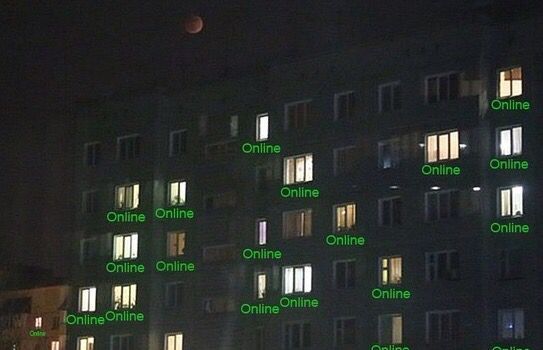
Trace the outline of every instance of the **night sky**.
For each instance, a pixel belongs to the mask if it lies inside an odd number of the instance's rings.
[[[75,1],[57,2],[53,5],[40,2],[7,1],[1,5],[2,27],[1,41],[2,61],[1,97],[2,123],[0,138],[1,185],[0,258],[11,264],[22,262],[52,268],[60,275],[67,274],[64,258],[71,233],[70,222],[74,208],[79,208],[78,195],[71,197],[68,188],[71,177],[73,156],[77,149],[71,144],[70,131],[74,101],[131,90],[146,92],[160,85],[169,88],[186,87],[195,82],[232,78],[266,68],[272,65],[335,50],[347,45],[362,45],[415,31],[432,30],[445,22],[453,21],[459,24],[471,18],[464,5],[478,1],[418,1],[416,5],[408,1],[350,1],[344,0],[308,1],[194,1]],[[195,36],[183,32],[182,19],[192,13],[202,16],[205,24],[204,30]]]

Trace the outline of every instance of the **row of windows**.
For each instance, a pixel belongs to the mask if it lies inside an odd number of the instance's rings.
[[[475,195],[455,189],[444,190],[434,185],[430,191],[424,194],[424,221],[430,222],[459,217],[462,207],[461,203],[478,202],[477,198],[470,198]],[[513,185],[514,186],[498,187],[497,192],[497,217],[503,218],[524,216],[524,186]],[[312,234],[312,212],[310,208],[283,212],[283,238],[290,238],[308,236]],[[378,225],[383,226],[397,226],[403,224],[403,201],[400,195],[378,199]],[[336,232],[356,229],[357,214],[356,204],[351,202],[334,205],[333,210],[333,225]],[[139,205],[139,184],[116,186],[116,194],[115,209],[136,209]],[[205,209],[236,206],[236,199],[234,194],[225,194],[206,198]],[[170,205],[180,205],[186,201],[186,182],[169,182],[170,192],[175,185],[175,196],[170,197],[169,201]],[[96,191],[92,191],[83,193],[83,205],[85,213],[94,213],[97,209]],[[260,219],[258,225],[257,241],[264,241],[268,227],[265,219]],[[475,187],[473,191],[478,192],[480,188]],[[178,191],[182,183],[182,192]],[[474,207],[478,203],[473,203]]]
[[[427,282],[438,281],[454,281],[460,279],[460,257],[457,250],[444,250],[425,253],[425,278]],[[312,264],[282,266],[281,293],[285,295],[310,293],[313,288],[313,269]],[[403,272],[403,257],[399,255],[378,257],[378,277],[380,286],[398,285],[402,284]],[[332,263],[333,272],[332,281],[334,289],[354,289],[357,285],[356,259],[351,259],[337,260]],[[499,279],[517,279],[523,276],[522,269],[523,259],[521,251],[517,249],[508,249],[500,252]],[[136,307],[137,301],[137,283],[128,283],[113,286],[111,290],[111,305],[113,309],[130,309]],[[270,280],[273,275],[272,268],[257,270],[254,274],[254,295],[256,299],[263,299],[267,297],[274,283]],[[97,287],[93,286],[79,288],[79,296],[78,311],[83,312],[96,312]],[[179,281],[165,283],[165,307],[174,307],[182,305],[184,284]],[[213,300],[204,299],[203,305],[204,312],[210,312]],[[36,328],[41,328],[41,316],[36,321]]]
[[[425,316],[425,343],[432,344],[462,339],[462,329],[461,312],[455,309],[426,311]],[[498,309],[497,335],[499,340],[525,339],[525,322],[524,309],[520,308]],[[306,349],[311,347],[313,342],[312,336],[315,331],[309,321],[296,321],[283,324],[283,349]],[[404,316],[400,313],[379,315],[377,320],[378,332],[378,342],[382,344],[402,344],[404,340]],[[333,319],[333,338],[334,346],[356,345],[360,340],[359,328],[355,317],[339,317]],[[133,348],[134,341],[132,335],[112,335],[110,341],[112,350],[129,350]],[[164,334],[164,350],[183,350],[183,332],[178,332]],[[84,336],[77,339],[78,350],[94,350],[94,336]],[[255,349],[264,350],[266,342],[264,328],[259,326],[255,332]],[[59,350],[53,346],[52,350]]]
[[[424,146],[425,150],[425,160],[429,163],[453,160],[460,158],[460,151],[467,145],[460,143],[460,134],[458,130],[446,130],[426,134]],[[496,128],[496,156],[516,156],[522,154],[522,125],[516,125]],[[378,167],[384,169],[397,167],[401,157],[401,145],[399,137],[378,142]],[[304,154],[284,158],[284,183],[311,181],[311,179],[297,180],[296,174],[298,170],[310,173],[309,169],[301,169],[304,165],[308,167],[312,167],[312,159],[308,159]],[[118,151],[118,155],[124,155],[122,159],[131,159],[139,157],[141,147],[138,134],[119,138],[122,142],[118,143],[125,151]],[[355,159],[356,151],[355,146],[341,147],[334,150],[334,161],[335,175],[339,174],[337,169],[341,169],[343,164],[347,164]],[[100,142],[85,143],[85,160],[87,165],[96,167],[100,158]],[[216,147],[222,147],[229,144],[220,143],[206,146],[208,153],[233,153],[234,149],[227,149],[221,150]],[[186,131],[177,131],[170,134],[170,150],[175,149],[182,141],[177,137],[171,136],[180,133],[181,137],[186,137]],[[131,145],[138,145],[137,148],[125,145],[129,140]],[[181,150],[186,151],[186,145]],[[126,154],[130,154],[130,157],[126,158]],[[259,120],[263,116],[258,116]]]

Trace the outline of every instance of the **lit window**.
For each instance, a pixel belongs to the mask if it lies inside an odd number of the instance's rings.
[[[354,168],[356,164],[357,150],[355,146],[350,146],[346,147],[338,148],[334,149],[334,175],[345,174],[351,172]]]
[[[178,307],[182,305],[184,288],[183,283],[179,282],[170,282],[165,285],[165,291],[166,295],[165,304],[166,307]]]
[[[334,104],[335,120],[351,119],[354,117],[355,105],[354,91],[349,91],[347,92],[338,93],[334,95]]]
[[[52,341],[51,344],[51,350],[60,350],[60,341],[56,340],[58,341]]]
[[[94,312],[96,309],[96,287],[83,287],[79,289],[79,312]]]
[[[336,289],[349,289],[355,287],[356,273],[355,260],[341,260],[333,262],[334,280],[334,284]]]
[[[499,71],[499,75],[498,98],[508,98],[522,95],[522,67],[516,67],[514,68],[505,69]]]
[[[452,218],[457,218],[459,215],[459,208],[460,204],[459,195],[459,191],[455,190],[445,190],[443,191],[434,191],[425,193],[425,220],[429,222]]]
[[[498,144],[498,156],[507,156],[518,155],[522,154],[522,126],[512,126],[514,127],[501,128],[497,130]]]
[[[524,310],[520,308],[513,309],[502,309],[498,311],[498,334],[499,338],[504,340],[511,339],[524,339]]]
[[[171,157],[180,155],[186,153],[187,147],[187,130],[177,130],[170,132],[169,140],[169,156]]]
[[[524,264],[523,257],[523,253],[521,249],[505,249],[500,252],[500,272],[499,277],[502,279],[517,279],[523,277],[523,268]]]
[[[267,277],[266,273],[262,272],[258,272],[260,273],[256,273],[256,279],[255,277],[256,287],[256,298],[258,299],[262,299],[266,297],[267,291]]]
[[[257,115],[256,120],[256,141],[264,141],[268,139],[269,137],[269,117],[268,113],[265,113]]]
[[[111,345],[110,350],[131,350],[133,346],[133,342],[132,337],[131,335],[112,335],[110,341],[111,341]]]
[[[451,100],[458,98],[459,94],[459,73],[444,73],[446,74],[441,74],[430,76],[426,78],[426,103],[435,103],[440,101]]]
[[[170,206],[177,206],[184,205],[186,200],[186,181],[171,181],[168,185],[168,198]]]
[[[400,161],[400,143],[399,139],[391,139],[387,140],[381,141],[378,144],[378,168],[383,169],[398,168]]]
[[[448,131],[443,133],[430,134],[426,135],[426,161],[430,163],[435,162],[446,160],[451,160],[459,158],[459,131]]]
[[[310,264],[306,264],[308,265],[290,266],[283,267],[283,294],[303,293],[307,293],[311,292],[312,288],[312,268]]]
[[[379,86],[379,112],[384,112],[401,109],[401,92],[400,81],[384,84]]]
[[[239,133],[239,119],[237,115],[235,115],[230,117],[230,121],[229,125],[230,129],[230,136],[233,137],[237,137]]]
[[[183,350],[183,335],[180,331],[176,333],[171,333],[165,334],[165,344],[164,349],[167,350]]]
[[[498,217],[518,217],[523,215],[523,186],[512,186],[510,187],[504,187],[498,189],[499,195],[499,200]]]
[[[35,323],[34,327],[38,329],[41,328],[42,328],[42,321],[43,323],[42,317],[35,317],[35,322],[33,323]]]
[[[136,284],[126,284],[124,285],[117,285],[113,286],[113,307],[115,310],[120,309],[128,309],[136,307],[136,292],[137,288]]]
[[[379,343],[384,344],[401,344],[402,342],[403,325],[402,324],[402,314],[389,314],[387,315],[379,315],[378,321],[379,321],[378,327],[379,333]]]
[[[344,204],[339,204],[334,206],[334,210],[335,214],[334,218],[335,224],[334,224],[336,233],[337,232],[354,229],[356,224],[356,203],[346,203]]]
[[[426,312],[426,341],[428,344],[455,340],[459,338],[460,334],[460,313],[456,310],[442,310],[436,311]]]
[[[82,212],[86,214],[90,214],[98,212],[97,211],[97,201],[96,199],[97,195],[97,191],[92,190],[94,191],[87,191],[83,192],[82,208]]]
[[[127,185],[122,185],[115,188],[116,197],[115,198],[115,209],[136,209],[139,205],[139,184],[129,184]]]
[[[128,135],[130,136],[117,137],[117,156],[118,160],[128,160],[138,158],[140,155],[141,141],[141,137],[138,135]]]
[[[289,239],[290,238],[303,237],[312,236],[312,209],[304,209],[300,210],[285,212],[283,214],[283,238]]]
[[[113,260],[118,260],[133,259],[137,258],[138,254],[138,233],[131,233],[129,234],[121,234],[113,236]]]
[[[305,349],[311,347],[311,324],[307,322],[292,322],[284,325],[284,350]]]
[[[427,281],[444,280],[459,280],[459,256],[458,252],[454,250],[449,251],[443,251],[426,253],[426,277]]]
[[[380,284],[384,286],[384,285],[397,284],[401,284],[402,280],[402,256],[391,256],[389,257],[380,257]]]
[[[258,219],[256,222],[256,237],[257,245],[264,245],[267,243],[267,239],[268,223],[266,219]]]
[[[302,101],[291,103],[285,105],[285,130],[298,129],[302,129],[308,126],[310,117],[311,118],[312,115],[311,100]]]
[[[293,156],[284,158],[284,176],[283,181],[285,185],[298,183],[309,182],[313,180],[313,154],[308,154]]]
[[[334,320],[334,346],[355,345],[356,343],[356,318],[338,318]]]
[[[184,255],[186,233],[182,231],[173,231],[167,233],[167,247],[168,245],[167,254],[168,257],[174,257]]]
[[[396,226],[402,224],[402,201],[401,197],[393,197],[389,198],[380,199],[378,203],[379,205],[379,226]]]
[[[92,167],[97,166],[100,161],[100,143],[96,142],[90,142],[92,143],[87,143],[84,145],[85,159],[85,163],[88,167]]]
[[[77,343],[78,345],[77,350],[94,350],[94,337],[89,336],[85,336],[83,337],[78,337],[77,339]]]

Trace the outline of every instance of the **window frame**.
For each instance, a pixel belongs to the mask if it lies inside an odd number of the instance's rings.
[[[456,189],[446,189],[442,190],[424,192],[425,219],[424,222],[427,223],[432,223],[439,222],[445,220],[455,219],[460,217],[460,190]],[[432,196],[436,196],[436,218],[433,220],[430,219],[430,208],[429,204],[430,202],[429,198]],[[446,195],[448,200],[447,211],[447,216],[442,218],[442,204],[441,206],[442,195]],[[451,194],[456,193],[457,199],[456,197],[457,203],[455,204],[459,207],[454,208],[455,203]],[[453,215],[454,211],[457,214]]]
[[[461,145],[460,134],[460,129],[449,129],[445,130],[427,133],[425,135],[424,151],[425,155],[425,163],[429,164],[438,163],[442,163],[459,160],[461,155],[461,150],[460,143]],[[436,160],[430,161],[429,158],[429,141],[428,141],[430,137],[436,137]],[[440,139],[442,135],[447,135],[447,158],[440,159],[440,151],[442,147]],[[453,138],[450,136],[456,132],[458,141],[457,154],[457,158],[452,158],[451,153],[452,155],[451,139]]]
[[[425,82],[424,86],[425,104],[430,105],[436,103],[440,103],[445,101],[449,101],[457,99],[461,97],[460,91],[460,87],[461,75],[462,72],[453,70],[453,71],[444,72],[425,76],[424,81]],[[428,81],[433,78],[437,78],[436,91],[436,101],[430,102],[429,99]],[[458,82],[458,93],[455,98],[451,98],[451,91],[450,76],[457,74]],[[447,77],[447,99],[441,99],[440,94],[441,96],[440,85],[439,80],[444,77]]]
[[[127,161],[136,159],[141,156],[141,136],[139,133],[127,134],[129,135],[118,136],[116,144],[117,147],[116,152],[116,159],[118,162],[123,161]],[[126,140],[132,138],[134,139],[134,148],[132,153],[129,157],[127,152],[125,158],[121,158],[121,146],[122,142]]]
[[[344,170],[340,172],[339,162],[339,154],[342,152],[348,152],[352,150],[356,150],[356,145],[351,145],[347,146],[337,147],[333,149],[334,175],[335,176],[343,175],[347,174],[352,171],[352,168],[342,169]]]
[[[110,338],[110,350],[121,350],[123,349],[123,345],[121,342],[124,339],[130,339],[129,341],[129,345],[132,345],[134,341],[133,339],[134,339],[132,334],[117,334],[115,335],[111,335]],[[115,349],[113,345],[114,338],[118,338],[120,342],[119,344],[119,347],[121,348]]]
[[[311,263],[304,264],[288,265],[281,267],[282,276],[282,286],[281,291],[282,295],[301,295],[310,293],[313,289],[313,268]],[[296,290],[296,275],[297,269],[302,269],[302,290]],[[292,291],[290,292],[287,291],[287,279],[286,270],[288,269],[292,269]],[[308,282],[306,279],[306,268],[308,268],[309,274]],[[306,287],[309,287],[309,290],[306,290]]]
[[[269,223],[269,222],[267,218],[259,218],[255,220],[255,244],[258,246],[263,246],[267,245],[268,241]],[[260,223],[264,223],[264,231],[262,234],[261,227]]]
[[[296,101],[289,102],[284,104],[284,131],[305,129],[309,123],[309,119],[311,118],[312,106],[313,98],[307,98],[309,99],[304,99]],[[299,104],[305,104],[303,121],[304,127],[295,127],[290,124],[289,115],[288,111],[289,107],[298,105]],[[295,118],[299,118],[297,114]],[[308,108],[309,105],[309,110]]]
[[[138,258],[139,242],[139,236],[137,232],[130,232],[132,233],[118,234],[113,235],[113,245],[112,254],[113,256],[112,261],[126,261],[133,260]],[[117,237],[122,237],[122,247],[123,256],[120,258],[116,257],[115,254],[117,250],[116,247]],[[125,246],[125,238],[129,236],[130,244],[130,257],[125,257],[124,255],[126,247]],[[134,242],[134,238],[135,237],[136,244],[135,257],[133,252]]]
[[[187,129],[178,129],[169,132],[169,138],[168,151],[169,157],[174,157],[179,156],[186,153],[188,151],[186,150],[187,144],[187,136],[188,132]],[[174,137],[178,134],[180,138],[178,153],[174,152]],[[184,139],[184,143],[180,141]]]
[[[180,346],[180,350],[183,350],[184,345],[183,344],[184,340],[184,336],[183,332],[179,331],[175,331],[173,332],[165,333],[163,338],[164,342],[164,350],[178,350],[177,337],[178,336],[180,336],[180,342],[181,342]],[[168,337],[171,337],[169,336],[174,336],[174,349],[169,349],[168,346]]]
[[[502,68],[496,70],[496,99],[503,100],[522,96],[524,92],[524,76],[523,72],[522,65],[513,65],[515,66],[510,66]],[[510,80],[510,91],[511,91],[510,95],[505,96],[501,96],[501,80],[500,76],[502,72],[509,71],[512,76],[513,69],[520,68],[521,80],[520,94],[514,95],[513,92],[513,79]]]
[[[378,199],[378,223],[379,227],[397,227],[403,225],[403,201],[401,196],[397,195],[398,196],[392,196]],[[390,202],[389,212],[388,214],[390,218],[390,223],[385,225],[384,220],[384,212],[385,214],[384,205],[385,202]],[[399,223],[395,222],[395,215],[394,215],[397,210],[395,210],[397,204],[395,204],[398,200],[400,201],[399,214]]]
[[[97,300],[97,287],[95,286],[83,286],[85,287],[80,287],[78,291],[78,312],[86,312],[84,313],[96,312]],[[89,294],[88,297],[88,301],[87,310],[83,310],[83,293],[87,290]],[[94,307],[91,311],[91,305],[94,305]]]
[[[378,113],[386,113],[396,111],[401,109],[401,80],[392,81],[378,85]],[[385,88],[390,88],[390,97],[391,95],[390,105],[388,110],[383,110],[383,92]],[[398,104],[399,104],[398,108],[395,108],[395,98],[396,96],[395,91],[395,87],[400,88],[398,99]]]
[[[427,282],[448,281],[455,281],[460,279],[460,255],[458,250],[454,249],[450,249],[446,250],[434,251],[429,252],[425,252],[425,278]],[[439,278],[439,255],[445,254],[446,259],[445,264],[445,270],[448,276],[444,278]],[[453,256],[455,253],[458,261],[458,266],[456,270],[453,269]],[[432,274],[432,265],[434,265],[434,270]],[[432,256],[433,258],[433,262],[429,261]]]
[[[175,230],[171,231],[166,231],[166,257],[171,258],[179,257],[185,255],[186,244],[187,234],[186,230]],[[172,243],[175,247],[176,255],[171,255]],[[179,248],[180,237],[182,237],[183,246],[180,252]],[[173,242],[173,238],[175,235],[175,242]]]
[[[94,336],[79,336],[81,337],[77,337],[77,350],[93,350],[94,348],[95,340]],[[87,343],[87,344],[84,349],[81,343],[81,341],[85,340]],[[91,347],[87,346],[89,345],[89,340],[91,341],[93,346]]]
[[[334,93],[334,121],[343,120],[350,120],[354,119],[355,115],[355,92],[354,90],[348,90]],[[348,111],[347,115],[342,118],[339,117],[339,99],[344,96],[351,96],[349,100],[347,97],[347,111]],[[350,103],[352,99],[352,108]]]
[[[379,343],[390,343],[395,345],[403,343],[404,334],[404,330],[403,313],[392,313],[388,314],[378,314],[378,337]],[[383,335],[384,330],[382,326],[384,318],[389,318],[391,324],[390,328],[392,332],[391,337],[392,338],[390,342],[382,340],[384,333]],[[400,316],[401,323],[400,334],[402,338],[400,342],[394,342],[394,324],[393,319]]]
[[[132,183],[127,183],[115,186],[115,190],[114,191],[115,195],[114,202],[114,206],[115,210],[122,210],[127,211],[139,208],[140,202],[140,194],[141,186],[139,182],[130,182]],[[126,201],[126,192],[129,187],[131,188],[132,192],[131,202],[130,206],[125,205],[119,206],[119,201],[118,203],[119,197],[119,189],[123,189],[125,201]],[[137,205],[134,205],[135,199],[134,193],[135,185],[138,189],[137,194]]]
[[[460,315],[461,315],[460,310],[456,309],[451,309],[449,310],[434,310],[425,312],[425,340],[426,344],[438,344],[443,342],[454,341],[454,332],[452,319],[454,314],[456,314],[458,318],[458,330],[460,333],[460,324],[461,326]],[[438,336],[439,340],[432,341],[431,336],[431,315],[439,315],[439,323],[438,328],[439,332]],[[449,317],[449,328],[448,330],[451,337],[450,339],[443,339],[443,328],[442,330],[443,322],[442,316]]]
[[[334,338],[334,347],[339,347],[346,346],[357,345],[356,332],[356,320],[357,320],[355,316],[343,316],[341,317],[337,317],[333,319],[334,329],[333,340]],[[354,339],[353,343],[345,343],[345,321],[350,321],[353,320],[354,322]],[[338,341],[338,333],[341,333],[341,336],[342,340],[340,344]],[[339,322],[340,322],[342,326],[341,328],[341,332],[339,332],[338,323]]]
[[[164,305],[165,308],[178,308],[182,306],[184,297],[184,285],[185,283],[181,281],[167,281],[164,285],[164,290],[165,294]],[[175,288],[175,300],[173,304],[169,303],[170,288]],[[181,300],[178,299],[178,292],[177,288],[181,288]]]
[[[496,128],[496,156],[502,158],[514,157],[519,156],[523,154],[523,128],[522,124],[514,124],[510,125]],[[510,150],[510,154],[503,154],[501,145],[502,143],[502,137],[501,133],[504,131],[510,131],[510,140],[509,144]],[[514,143],[515,145],[514,138],[514,134],[513,130],[519,128],[520,128],[520,152],[515,153],[514,148]]]
[[[389,255],[387,256],[380,256],[378,259],[378,266],[379,286],[383,287],[384,286],[391,286],[389,285],[396,286],[401,285],[403,281],[403,267],[404,263],[402,255]],[[397,259],[400,258],[400,274],[399,272],[400,277],[399,282],[391,282],[391,276],[393,275],[391,272],[391,259]],[[383,275],[386,270],[387,272],[387,279],[385,284],[384,282]],[[385,259],[387,262],[386,267],[382,264]]]
[[[123,310],[134,309],[137,305],[137,299],[138,291],[137,283],[124,283],[120,284],[116,284],[112,285],[111,292],[111,304],[113,310]],[[125,292],[125,287],[128,287],[128,298],[129,306],[123,306],[123,299]],[[120,287],[120,301],[119,306],[116,306],[115,295],[115,289]],[[130,304],[133,295],[134,305]],[[131,290],[134,285],[134,291]]]
[[[282,211],[282,239],[291,239],[312,237],[313,233],[313,210],[310,208],[299,209],[286,211]],[[302,214],[300,227],[303,232],[296,232],[296,234],[291,236],[292,235],[287,234],[287,230],[288,222],[287,217],[290,215],[297,215]],[[306,217],[309,216],[309,219]]]
[[[524,308],[517,307],[519,308],[510,308],[498,309],[497,318],[497,333],[498,339],[502,340],[506,340],[525,339],[525,328],[526,314]],[[504,330],[503,326],[504,316],[507,313],[511,313],[512,324],[513,328],[511,337],[504,337]],[[517,336],[517,330],[520,328],[521,335]],[[521,312],[518,316],[516,312]],[[517,318],[520,315],[520,319],[518,321]]]
[[[305,153],[284,157],[283,160],[283,185],[293,185],[312,182],[314,179],[314,160],[313,153]],[[298,181],[297,179],[298,177],[297,166],[296,164],[298,159],[303,159],[304,164],[303,167],[303,176],[304,180]],[[292,182],[288,182],[289,176],[289,161],[292,161],[293,171],[293,177]],[[310,172],[310,176],[308,176],[308,161],[309,157],[311,163]]]
[[[89,168],[97,167],[100,161],[101,142],[97,141],[92,141],[84,143],[84,154],[83,161],[85,166]],[[89,153],[88,153],[91,146],[93,150],[92,153],[92,159],[93,161],[89,163],[89,157],[88,159]]]
[[[282,335],[283,333],[282,341],[284,349],[287,350],[306,349],[312,347],[312,342],[311,335],[312,331],[311,322],[306,320],[300,320],[296,321],[292,321],[284,322],[282,328]],[[298,334],[300,341],[300,347],[293,347],[293,343],[292,330],[288,330],[287,327],[291,327],[298,324],[299,328],[299,334]],[[304,336],[305,332],[305,328],[308,324],[309,328],[309,339],[305,339]],[[288,340],[288,345],[287,342],[287,334],[289,335]]]
[[[332,209],[333,211],[332,215],[333,217],[333,229],[334,233],[347,232],[352,231],[356,229],[357,221],[357,206],[356,202],[352,201],[353,202],[349,202],[334,204]],[[347,225],[343,227],[339,227],[338,225],[341,220],[338,216],[338,210],[344,207],[345,214],[343,219]],[[349,207],[353,205],[352,213],[353,215],[351,219],[352,224],[348,227],[349,215]]]
[[[267,113],[261,113],[256,115],[256,122],[255,139],[257,142],[261,142],[266,141],[270,138],[270,118],[269,113],[265,112]],[[266,119],[266,137],[263,137],[261,128],[262,124],[262,119]]]
[[[524,203],[524,186],[520,185],[511,185],[509,186],[502,186],[497,188],[497,218],[517,218],[525,216]],[[513,190],[520,187],[521,191],[521,203],[520,201],[521,213],[519,214],[513,214],[514,204],[515,206],[514,199]],[[509,215],[502,215],[502,204],[503,206],[502,197],[502,191],[509,191],[508,199],[509,203],[510,213]]]
[[[383,170],[391,169],[395,169],[399,167],[401,158],[400,154],[401,152],[401,145],[400,138],[390,138],[385,140],[381,140],[377,142],[378,165],[378,169]],[[385,157],[384,159],[385,154],[384,149],[386,145],[390,145],[390,166],[385,167]]]
[[[352,258],[353,259],[346,259],[334,260],[332,263],[333,273],[332,278],[333,276],[333,285],[335,290],[343,290],[352,289],[356,288],[356,259]],[[338,265],[344,264],[345,268],[345,280],[342,287],[339,287],[338,274]],[[349,285],[349,277],[348,279],[349,266],[352,262],[353,266],[353,272],[352,270],[353,278],[352,285]]]
[[[168,206],[171,207],[176,207],[185,206],[187,201],[187,183],[186,179],[175,179],[167,182],[167,194]],[[172,185],[177,183],[178,187],[178,191],[179,201],[175,203],[172,202]],[[181,197],[183,197],[183,201],[181,201]],[[183,191],[180,189],[184,188],[184,190]]]

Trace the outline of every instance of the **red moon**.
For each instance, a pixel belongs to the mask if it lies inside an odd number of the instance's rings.
[[[202,29],[204,24],[202,19],[200,16],[192,15],[186,19],[184,24],[185,30],[187,33],[194,34],[200,33]]]

